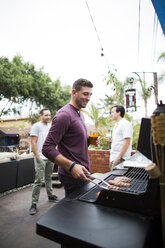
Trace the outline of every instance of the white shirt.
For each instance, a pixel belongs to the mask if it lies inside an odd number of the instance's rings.
[[[120,152],[124,142],[125,137],[126,138],[131,138],[131,141],[129,146],[126,152],[122,158],[125,160],[127,160],[130,158],[132,149],[132,142],[133,130],[132,126],[130,122],[124,118],[123,118],[118,122],[116,122],[115,127],[114,125],[112,136],[112,140],[110,156],[110,160],[111,162],[115,160],[118,156]]]
[[[49,122],[47,125],[45,125],[41,122],[38,122],[34,124],[31,129],[30,136],[36,136],[38,137],[37,142],[37,147],[38,153],[41,159],[46,160],[48,159],[42,154],[42,149],[43,145],[48,133],[51,126]]]

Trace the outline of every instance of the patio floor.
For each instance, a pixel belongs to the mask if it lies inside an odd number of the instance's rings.
[[[47,200],[47,196],[46,192],[45,187],[42,187],[39,201],[38,206],[38,212],[34,215],[29,215],[29,210],[31,203],[32,185],[27,187],[11,193],[7,194],[0,195],[0,247],[3,248],[23,248],[60,248],[60,245],[52,241],[40,236],[36,234],[36,224],[37,220],[47,212],[55,203],[50,202]],[[64,191],[63,187],[53,187],[53,191],[58,197],[63,198],[64,196]]]

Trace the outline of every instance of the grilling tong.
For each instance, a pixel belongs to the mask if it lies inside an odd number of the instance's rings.
[[[90,174],[85,175],[89,178],[90,182],[91,182],[97,186],[103,189],[109,190],[108,189],[108,188],[104,186],[99,184],[99,183],[94,182],[93,180],[96,179],[108,186],[110,185],[105,181],[101,179]]]

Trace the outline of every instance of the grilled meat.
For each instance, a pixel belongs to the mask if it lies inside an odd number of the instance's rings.
[[[128,177],[124,176],[119,177],[121,176],[117,177],[116,176],[113,180],[116,182],[122,182],[129,183],[132,179]]]
[[[117,186],[120,187],[127,187],[131,186],[131,184],[120,181],[117,181],[117,182],[114,180],[110,180],[107,182],[111,185]]]

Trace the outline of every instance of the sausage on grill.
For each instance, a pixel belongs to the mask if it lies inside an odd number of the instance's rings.
[[[121,176],[117,177],[116,176],[113,180],[116,182],[122,182],[129,183],[132,179],[128,177],[124,176],[119,177]]]
[[[117,186],[120,187],[127,187],[131,186],[131,184],[120,181],[116,182],[115,180],[110,180],[107,182],[111,185]]]
[[[106,187],[109,189],[114,190],[120,190],[120,188],[118,186],[114,185],[110,185]]]

